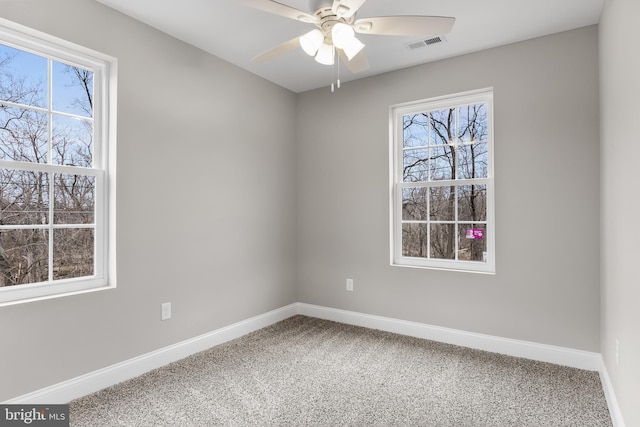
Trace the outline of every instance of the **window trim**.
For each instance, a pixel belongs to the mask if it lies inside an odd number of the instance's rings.
[[[0,42],[5,45],[64,63],[90,69],[94,74],[94,109],[93,113],[94,133],[94,167],[86,170],[85,173],[96,176],[94,264],[94,275],[90,277],[68,279],[4,287],[0,287],[0,306],[10,305],[83,293],[116,288],[116,118],[117,108],[117,59],[113,57],[2,18],[0,18]],[[59,172],[58,168],[48,164],[33,165],[7,161],[3,163],[3,167],[25,170],[32,168]]]
[[[493,113],[493,87],[470,91],[393,105],[389,109],[389,171],[390,181],[389,185],[390,249],[390,265],[394,266],[480,273],[495,274],[495,214],[494,191],[494,136]],[[402,120],[404,115],[412,113],[437,110],[473,104],[487,103],[487,124],[488,128],[487,143],[487,157],[488,163],[487,177],[474,179],[473,182],[487,185],[487,216],[486,220],[487,258],[486,262],[411,257],[402,255],[402,188],[411,187],[413,183],[403,183],[402,177],[403,163],[403,132]],[[438,186],[448,182],[455,183],[456,187],[472,180],[457,180],[447,181],[437,181]],[[431,182],[420,182],[418,186],[431,186],[437,184]]]

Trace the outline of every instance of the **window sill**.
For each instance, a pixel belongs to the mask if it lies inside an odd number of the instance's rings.
[[[112,289],[116,288],[115,283],[106,283],[102,280],[95,279],[93,280],[71,280],[63,283],[49,284],[22,285],[0,288],[0,307],[20,304],[68,296]]]
[[[446,260],[438,261],[428,265],[426,264],[418,264],[409,260],[399,262],[394,260],[389,264],[393,267],[415,268],[416,269],[430,270],[445,271],[467,273],[485,274],[490,275],[495,275],[495,266],[484,263],[481,263],[453,261],[447,262]]]

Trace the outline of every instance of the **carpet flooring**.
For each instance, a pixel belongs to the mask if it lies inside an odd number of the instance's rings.
[[[598,373],[486,352],[303,316],[294,317],[90,395],[70,402],[70,426],[341,426],[405,426],[478,427],[611,426],[611,420]]]

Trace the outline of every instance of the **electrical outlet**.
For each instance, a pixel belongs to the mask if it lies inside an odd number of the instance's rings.
[[[618,339],[616,339],[615,342],[615,355],[616,365],[619,366],[620,364],[620,344]]]
[[[166,320],[171,319],[171,303],[169,302],[167,303],[163,303],[161,306],[161,320]]]
[[[349,291],[353,291],[353,279],[346,279],[346,290]]]

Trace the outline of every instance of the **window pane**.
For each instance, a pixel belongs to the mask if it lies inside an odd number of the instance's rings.
[[[402,220],[427,220],[427,188],[423,187],[417,188],[404,188],[402,191],[403,200],[402,201]]]
[[[94,222],[95,192],[95,177],[83,175],[71,175],[55,174],[54,191],[55,196],[54,213],[54,224],[90,224]]]
[[[403,151],[403,182],[419,182],[428,180],[428,149],[409,149]]]
[[[428,130],[428,119],[425,114],[419,113],[421,114],[416,114],[403,116],[403,148],[412,147],[427,146],[429,137]]]
[[[0,99],[29,106],[47,108],[47,59],[24,51],[19,50],[0,44]]]
[[[486,141],[487,137],[487,104],[476,104],[460,107],[458,110],[458,138],[459,142],[473,142]]]
[[[455,168],[454,155],[455,151],[452,146],[436,146],[430,148],[431,156],[431,180],[450,180],[455,178]]]
[[[436,221],[453,221],[454,219],[455,208],[454,187],[448,186],[440,186],[438,187],[431,187],[429,192],[430,202],[430,219]]]
[[[53,273],[53,280],[66,279],[93,275],[94,253],[94,233],[93,229],[55,229],[54,234]]]
[[[402,224],[402,255],[410,257],[428,257],[428,247],[427,224],[422,223],[420,224],[410,224]]]
[[[487,217],[486,208],[486,200],[487,192],[486,185],[471,185],[467,186],[458,186],[458,221],[486,221]]]
[[[11,286],[48,281],[48,231],[33,229],[21,229],[19,230],[0,230],[0,286]]]
[[[432,130],[431,141],[431,145],[446,145],[454,143],[455,133],[455,109],[444,109],[446,110],[435,111],[430,113],[430,119]]]
[[[54,164],[83,167],[92,167],[93,142],[93,134],[92,123],[88,121],[61,116],[53,116],[52,155],[52,159]]]
[[[458,160],[459,168],[458,179],[485,178],[488,176],[487,159],[487,143],[475,143],[468,145],[463,145],[459,146],[458,151],[459,156]]]
[[[44,224],[48,223],[49,195],[49,175],[43,172],[0,169],[0,225],[23,225]]]
[[[431,258],[446,259],[454,259],[455,251],[455,229],[454,224],[432,224],[430,225],[431,237]]]
[[[486,225],[474,224],[460,224],[459,228],[458,259],[461,260],[486,262],[487,241],[486,236]]]
[[[93,72],[79,68],[53,61],[52,68],[52,89],[53,109],[57,111],[88,117],[93,117]]]
[[[4,160],[9,160],[30,162],[37,163],[46,163],[48,150],[48,132],[47,117],[45,113],[37,112],[30,110],[10,107],[0,103],[0,158]]]

